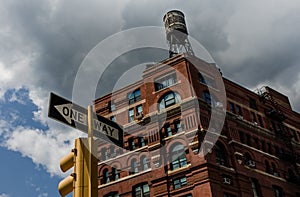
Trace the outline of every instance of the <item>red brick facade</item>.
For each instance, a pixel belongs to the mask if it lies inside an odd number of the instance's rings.
[[[191,63],[185,55],[179,55],[154,65],[149,65],[144,72],[142,80],[95,101],[95,110],[99,114],[117,121],[124,129],[124,149],[100,141],[98,147],[99,157],[98,176],[99,184],[98,196],[118,196],[122,197],[139,196],[148,196],[155,197],[159,196],[198,197],[273,197],[300,197],[300,115],[292,110],[288,98],[267,86],[257,94],[227,79],[218,80],[214,77],[217,70],[214,64],[209,64],[200,60]],[[211,117],[212,106],[217,106],[223,82],[226,90],[226,119],[221,134],[213,131],[207,131]],[[211,150],[207,148],[208,154],[203,155],[206,145],[200,149],[201,144],[210,144],[209,138],[204,141],[204,137],[208,132],[211,138],[218,137],[218,141]]]

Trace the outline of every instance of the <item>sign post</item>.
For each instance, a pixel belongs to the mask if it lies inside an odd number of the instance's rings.
[[[91,173],[93,172],[97,172],[97,163],[94,163],[94,161],[98,161],[92,158],[95,157],[96,151],[95,153],[95,149],[93,137],[93,109],[92,105],[89,105],[88,108],[88,118],[87,116],[88,122],[88,144],[89,148],[88,161],[88,175],[90,176],[89,179],[89,186],[88,190],[89,192],[88,197],[96,197],[97,195],[97,173]]]

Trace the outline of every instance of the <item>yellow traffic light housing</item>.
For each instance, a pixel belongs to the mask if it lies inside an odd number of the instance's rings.
[[[60,182],[58,186],[58,189],[61,196],[65,196],[73,191],[74,187],[74,181],[76,177],[75,173],[74,173],[70,175]]]
[[[75,148],[67,155],[60,160],[60,167],[63,172],[65,172],[70,169],[74,166],[74,173],[73,173],[61,181],[58,186],[58,189],[61,196],[65,196],[73,191],[73,197],[97,197],[97,164],[98,160],[88,149],[88,139],[84,138],[80,138],[75,140]]]

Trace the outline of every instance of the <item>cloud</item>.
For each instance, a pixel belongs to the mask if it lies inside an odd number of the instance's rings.
[[[43,167],[52,175],[60,175],[62,174],[58,164],[61,157],[67,153],[66,150],[71,150],[75,146],[71,143],[67,144],[63,141],[69,139],[73,139],[77,137],[77,133],[73,134],[71,132],[64,134],[58,131],[47,131],[47,133],[40,130],[21,127],[16,127],[10,135],[6,137],[6,141],[2,144],[10,150],[21,152],[22,156],[31,158],[34,163]]]
[[[0,193],[0,197],[11,197],[7,194],[3,193],[1,195]]]
[[[64,140],[75,138],[70,129],[64,135],[65,128],[54,121],[48,119],[47,115],[49,92],[53,91],[67,98],[71,98],[74,79],[78,68],[86,54],[97,44],[107,37],[124,29],[141,26],[150,25],[163,26],[162,18],[165,13],[172,9],[180,9],[185,13],[189,33],[206,47],[216,60],[226,77],[251,88],[266,84],[287,94],[296,110],[300,112],[300,71],[299,62],[300,41],[298,37],[300,16],[299,17],[300,2],[296,0],[290,0],[289,3],[269,0],[240,1],[226,0],[221,2],[215,0],[193,1],[183,2],[178,0],[170,1],[162,1],[156,0],[150,1],[114,0],[106,2],[93,0],[84,2],[78,0],[52,1],[27,0],[27,1],[10,0],[0,2],[0,97],[3,102],[5,93],[11,89],[19,90],[23,88],[28,89],[29,99],[38,107],[33,112],[33,120],[49,127],[44,129],[24,125],[16,127],[0,119],[0,134],[7,134],[6,130],[13,131],[7,138],[6,146],[11,150],[18,151],[24,156],[30,157],[34,162],[45,167],[50,174],[58,174],[57,163],[59,156],[63,155],[62,151],[68,151],[70,146],[64,144]],[[143,59],[147,61],[150,53],[136,53],[120,60],[107,76],[111,76],[117,70],[127,62],[127,66],[135,63],[141,64]],[[23,102],[18,95],[12,95],[7,102]],[[29,143],[33,143],[33,148],[28,147]],[[55,153],[58,148],[62,150]]]

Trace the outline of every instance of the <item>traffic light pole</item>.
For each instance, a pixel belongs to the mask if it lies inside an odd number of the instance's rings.
[[[88,144],[89,148],[88,153],[89,151],[88,158],[88,173],[89,177],[88,181],[89,181],[88,187],[89,185],[88,192],[89,192],[88,197],[96,197],[98,196],[98,192],[97,173],[97,163],[98,161],[96,155],[94,142],[93,137],[93,107],[94,106],[90,105],[88,107]]]

